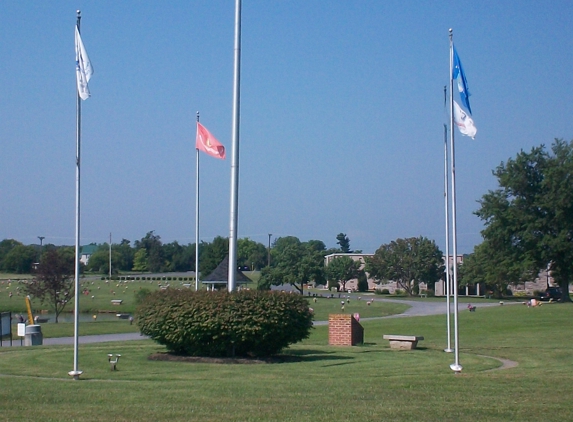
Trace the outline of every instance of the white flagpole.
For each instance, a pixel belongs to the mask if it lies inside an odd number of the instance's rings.
[[[451,344],[451,330],[450,313],[451,309],[450,302],[450,294],[451,296],[450,287],[451,285],[449,263],[449,215],[448,176],[448,166],[447,133],[447,125],[444,124],[444,155],[445,159],[444,164],[444,186],[445,208],[445,228],[446,232],[445,253],[446,257],[445,261],[446,303],[447,329],[447,348],[443,350],[448,353],[452,353]]]
[[[238,215],[238,201],[239,157],[239,128],[240,106],[240,57],[241,35],[241,0],[235,0],[235,23],[234,46],[234,71],[233,94],[232,146],[231,181],[230,234],[229,243],[228,291],[231,292],[235,290],[235,285],[237,261],[237,237]]]
[[[458,317],[458,297],[457,274],[457,239],[456,216],[456,205],[455,172],[455,152],[454,131],[450,130],[451,169],[451,175],[452,179],[451,183],[452,207],[452,232],[453,266],[453,292],[454,314],[454,345],[455,359],[454,363],[450,365],[450,368],[457,373],[462,371],[462,367],[459,362],[459,340]],[[449,29],[450,47],[450,128],[454,128],[454,108],[453,85],[453,30]]]
[[[110,240],[109,245],[109,280],[111,284],[112,270],[112,234],[110,231],[109,240]]]
[[[75,254],[75,277],[74,288],[75,292],[74,299],[74,369],[68,373],[74,380],[78,380],[83,371],[78,370],[79,326],[79,297],[80,249],[80,164],[81,128],[81,99],[78,91],[77,94],[77,106],[76,135],[76,199]],[[77,9],[77,26],[78,32],[80,31],[81,11]]]
[[[196,263],[195,270],[195,276],[196,280],[195,285],[195,290],[198,291],[199,287],[199,211],[200,213],[199,203],[199,150],[196,145],[196,209],[196,215],[195,234],[196,232],[195,241],[196,248],[195,255],[195,259]],[[196,114],[196,120],[199,124],[199,110]],[[198,132],[198,126],[197,129]]]

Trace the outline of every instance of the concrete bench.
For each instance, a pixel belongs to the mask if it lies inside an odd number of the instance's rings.
[[[418,341],[424,340],[424,336],[414,336],[392,335],[385,335],[382,337],[386,340],[389,340],[391,349],[404,350],[411,350],[416,348]]]
[[[124,300],[115,299],[117,300],[111,300],[111,304],[114,305],[121,305],[123,301]]]

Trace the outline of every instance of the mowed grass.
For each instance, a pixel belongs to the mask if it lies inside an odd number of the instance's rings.
[[[573,305],[556,304],[533,308],[520,305],[479,308],[475,313],[461,312],[459,316],[461,375],[455,375],[449,367],[455,356],[442,351],[446,344],[445,315],[364,321],[365,345],[353,347],[328,347],[328,326],[314,328],[311,338],[284,351],[298,359],[278,364],[260,364],[244,365],[148,361],[148,355],[165,350],[151,341],[138,341],[80,346],[79,368],[84,371],[81,381],[71,381],[67,373],[73,367],[73,348],[65,346],[22,348],[1,348],[0,353],[0,420],[19,421],[35,420],[120,421],[374,421],[513,420],[528,421],[551,420],[573,420],[573,356],[571,352]],[[382,334],[416,334],[426,337],[415,351],[392,351],[382,338]],[[110,372],[107,360],[107,353],[121,354],[117,372]],[[493,358],[511,359],[519,365],[510,369],[498,369],[502,363]]]

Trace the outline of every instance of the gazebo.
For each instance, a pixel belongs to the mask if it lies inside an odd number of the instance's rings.
[[[229,255],[227,255],[216,268],[216,269],[209,274],[206,278],[200,281],[207,286],[207,290],[215,290],[220,288],[227,287],[228,283]],[[237,268],[235,271],[235,282],[237,286],[244,285],[252,281]]]

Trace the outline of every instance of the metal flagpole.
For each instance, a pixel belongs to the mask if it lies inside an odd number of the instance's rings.
[[[80,170],[81,123],[81,99],[78,90],[77,95],[77,100],[76,141],[76,215],[75,258],[75,280],[74,287],[75,291],[74,300],[74,369],[68,373],[74,380],[78,380],[82,372],[78,368],[79,324],[79,280],[80,264],[79,260],[80,254]],[[77,9],[77,27],[79,33],[80,31],[81,11]]]
[[[233,94],[232,146],[231,181],[230,233],[229,240],[229,257],[228,280],[228,291],[231,292],[235,290],[235,286],[237,259],[237,237],[238,215],[238,188],[239,154],[239,127],[240,105],[240,56],[241,34],[241,0],[235,0],[235,23],[234,46],[234,71]]]
[[[446,257],[445,261],[446,287],[446,305],[447,327],[447,348],[443,351],[450,353],[454,350],[451,349],[451,330],[450,313],[451,309],[450,302],[450,297],[451,293],[450,288],[451,285],[449,263],[449,215],[448,176],[447,134],[447,125],[444,124],[444,154],[445,159],[444,164],[444,188],[445,206],[446,238],[445,247]]]
[[[195,233],[196,231],[195,242],[196,246],[195,257],[196,264],[195,269],[195,290],[198,291],[199,287],[199,209],[200,211],[199,204],[199,150],[196,144],[196,216]],[[199,110],[196,114],[196,120],[199,124]],[[197,130],[198,132],[198,125]]]
[[[110,239],[109,248],[109,280],[111,284],[112,270],[112,234],[110,231],[109,241]]]
[[[451,205],[452,209],[452,235],[453,269],[453,292],[454,314],[454,346],[455,362],[449,366],[455,372],[461,372],[462,368],[459,362],[459,341],[458,318],[458,297],[457,274],[457,239],[456,216],[455,161],[455,152],[454,131],[450,129],[451,172],[451,191],[452,201]],[[453,71],[453,30],[449,29],[450,47],[450,126],[453,130],[454,122]]]

